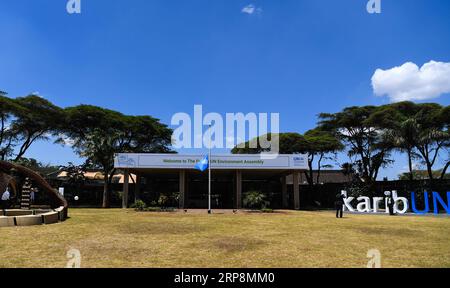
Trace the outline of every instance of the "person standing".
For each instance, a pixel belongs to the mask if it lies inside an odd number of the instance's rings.
[[[387,192],[387,207],[385,207],[389,210],[389,214],[392,216],[395,215],[394,211],[394,207],[395,201],[393,199],[392,194],[391,192]]]
[[[9,187],[7,187],[5,192],[2,194],[1,199],[1,204],[3,212],[3,215],[7,214],[6,213],[6,209],[10,208],[9,207],[10,196]]]
[[[336,208],[336,218],[343,218],[343,213],[344,199],[347,197],[343,194],[337,194],[336,196],[336,200],[335,204]]]
[[[35,198],[35,188],[32,188],[30,192],[30,206],[34,204]]]

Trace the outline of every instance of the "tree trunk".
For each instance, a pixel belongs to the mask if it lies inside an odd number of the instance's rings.
[[[316,183],[319,184],[320,182],[321,167],[321,163],[323,159],[324,155],[325,154],[321,154],[319,159],[318,162],[317,178]]]
[[[410,181],[413,181],[414,179],[413,171],[412,158],[411,151],[412,153],[411,149],[408,149],[407,154],[408,152],[408,158],[409,170],[410,174],[409,172],[409,177]]]
[[[109,174],[108,181],[108,188],[111,187],[113,177],[114,177],[116,171],[115,167]]]
[[[427,167],[427,171],[429,176],[430,181],[432,181],[434,178],[433,174],[432,167],[431,163],[427,160],[426,163]]]
[[[442,171],[440,179],[443,180],[445,178],[446,172],[450,165],[450,161],[448,161]]]
[[[426,159],[427,170],[429,177],[429,187],[430,191],[434,191],[434,179],[433,175],[432,166],[428,159]]]
[[[104,184],[103,195],[103,199],[102,208],[109,208],[110,206],[109,191],[108,187],[109,187],[108,183],[109,183],[108,175],[107,171],[104,171]]]
[[[311,185],[312,179],[310,179],[309,172],[308,171],[304,171],[304,174],[306,178],[309,185]]]
[[[307,178],[309,179],[307,179],[311,188],[314,186],[313,164],[312,161],[310,161],[308,162],[309,170],[309,176]]]
[[[141,188],[140,190],[141,177],[139,173],[136,174],[135,191],[135,202],[139,200],[141,200],[140,193]]]

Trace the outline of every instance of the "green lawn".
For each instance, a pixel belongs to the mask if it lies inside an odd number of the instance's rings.
[[[337,220],[331,212],[288,212],[272,214],[232,214],[218,215],[163,213],[138,213],[131,210],[69,209],[70,219],[63,223],[45,226],[0,228],[0,267],[65,267],[67,261],[66,252],[73,247],[81,251],[82,258],[81,267],[307,267],[365,267],[368,261],[366,254],[369,249],[380,249],[383,267],[450,267],[450,217],[403,217],[348,215],[345,219]]]

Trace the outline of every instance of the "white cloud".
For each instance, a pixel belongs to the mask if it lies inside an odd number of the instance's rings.
[[[71,147],[75,145],[75,140],[71,138],[66,136],[63,134],[59,134],[58,136],[62,142],[62,144],[67,146]]]
[[[30,95],[36,96],[42,98],[44,98],[39,91],[33,91],[35,92],[31,92]]]
[[[243,13],[249,14],[253,14],[256,10],[256,9],[255,5],[251,4],[250,4],[246,6],[240,11]]]
[[[250,4],[246,6],[240,11],[243,13],[251,15],[256,13],[257,14],[261,14],[263,10],[261,10],[263,9],[255,6],[256,5]]]
[[[392,68],[387,70],[377,69],[372,78],[372,84],[374,92],[376,96],[388,96],[392,102],[422,100],[426,100],[439,97],[444,94],[450,93],[450,63],[430,61],[419,68],[415,63],[407,62],[401,66]]]

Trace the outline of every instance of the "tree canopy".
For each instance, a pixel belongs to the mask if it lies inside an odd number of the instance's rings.
[[[417,159],[426,166],[430,179],[434,178],[432,171],[442,153],[446,149],[448,154],[449,133],[448,128],[448,107],[443,107],[438,104],[431,103],[417,104],[410,102],[401,102],[377,107],[373,106],[355,107],[347,108],[340,112],[332,114],[320,114],[320,126],[334,132],[347,146],[348,156],[354,160],[363,178],[370,181],[376,180],[380,168],[385,167],[394,161],[390,158],[392,151],[399,150],[407,153],[411,172],[413,168],[412,160]],[[447,159],[446,167],[443,171],[443,176],[449,164]],[[413,173],[410,178],[413,179]]]
[[[271,140],[274,136],[279,139],[279,154],[307,154],[309,170],[305,172],[309,184],[320,183],[320,170],[328,166],[324,163],[336,159],[335,154],[344,150],[350,159],[349,163],[343,165],[346,171],[355,171],[364,182],[372,182],[377,180],[380,169],[393,163],[393,152],[406,153],[410,173],[401,176],[410,180],[425,178],[424,173],[430,180],[447,178],[450,165],[450,106],[444,106],[434,103],[425,103],[402,102],[379,106],[357,106],[345,108],[341,112],[320,114],[317,127],[302,134],[296,132],[263,135],[262,139]],[[25,158],[28,150],[38,140],[56,139],[57,143],[71,146],[76,153],[90,164],[103,171],[105,179],[103,206],[109,206],[109,185],[115,172],[113,160],[116,153],[174,153],[171,149],[172,130],[158,119],[148,116],[125,115],[119,112],[91,105],[79,105],[74,107],[62,108],[36,95],[30,95],[13,99],[6,97],[7,93],[0,91],[0,159],[25,163],[32,167],[42,166],[37,160]],[[267,152],[259,142],[259,137],[232,148],[232,154],[253,154]],[[417,163],[423,165],[426,169],[418,174]],[[317,170],[317,178],[313,179],[313,170]]]
[[[317,175],[316,184],[320,179],[320,170],[323,168],[322,163],[327,154],[338,152],[343,149],[343,146],[337,138],[333,134],[328,131],[317,129],[309,131],[303,135],[296,133],[281,133],[277,135],[279,138],[279,154],[306,154],[308,157],[309,172],[304,172],[309,184],[313,185],[314,181],[313,176],[314,169],[313,164],[316,159],[317,161]],[[257,154],[268,151],[261,148],[258,141],[259,137],[237,146],[232,151],[233,154]],[[267,135],[267,139],[271,140],[272,134]]]
[[[158,120],[150,116],[135,116],[125,115],[119,112],[91,105],[81,105],[63,109],[53,104],[49,101],[39,96],[33,95],[13,99],[6,97],[6,93],[0,93],[0,118],[1,122],[0,139],[0,154],[1,160],[7,160],[39,166],[37,161],[24,158],[25,154],[34,143],[39,140],[48,140],[53,137],[57,143],[71,146],[76,153],[92,165],[103,170],[105,177],[103,207],[109,206],[109,191],[108,186],[115,172],[114,167],[114,154],[119,153],[171,153],[171,140],[172,130]]]
[[[378,177],[380,169],[391,165],[394,161],[391,153],[398,151],[407,155],[410,170],[409,180],[415,179],[413,171],[416,162],[425,166],[429,179],[444,178],[450,165],[449,136],[450,108],[433,103],[418,104],[411,102],[402,102],[379,106],[348,107],[337,113],[323,113],[319,115],[318,127],[307,132],[303,135],[296,133],[285,133],[277,134],[280,141],[280,154],[295,154],[300,153],[308,155],[309,171],[306,175],[309,183],[314,183],[312,163],[316,163],[319,176],[323,160],[339,151],[345,150],[350,159],[350,163],[364,182],[374,182]],[[259,137],[237,146],[231,152],[235,154],[252,154],[266,152],[259,144]],[[440,164],[444,165],[439,176],[434,171],[435,167]]]
[[[109,185],[115,172],[114,165],[114,155],[117,153],[168,153],[173,151],[170,150],[172,130],[158,120],[149,116],[132,116],[124,115],[118,112],[98,107],[85,105],[81,105],[74,107],[65,108],[65,123],[64,128],[58,142],[64,144],[69,142],[76,153],[89,161],[94,165],[103,170],[105,182],[103,200],[103,207],[109,207]]]
[[[48,140],[50,135],[56,133],[61,128],[63,116],[62,109],[54,105],[48,101],[36,95],[29,95],[29,96],[12,99],[0,95],[0,116],[1,120],[0,143],[0,155],[2,160],[10,159],[17,160],[23,157],[32,144],[39,140]]]

